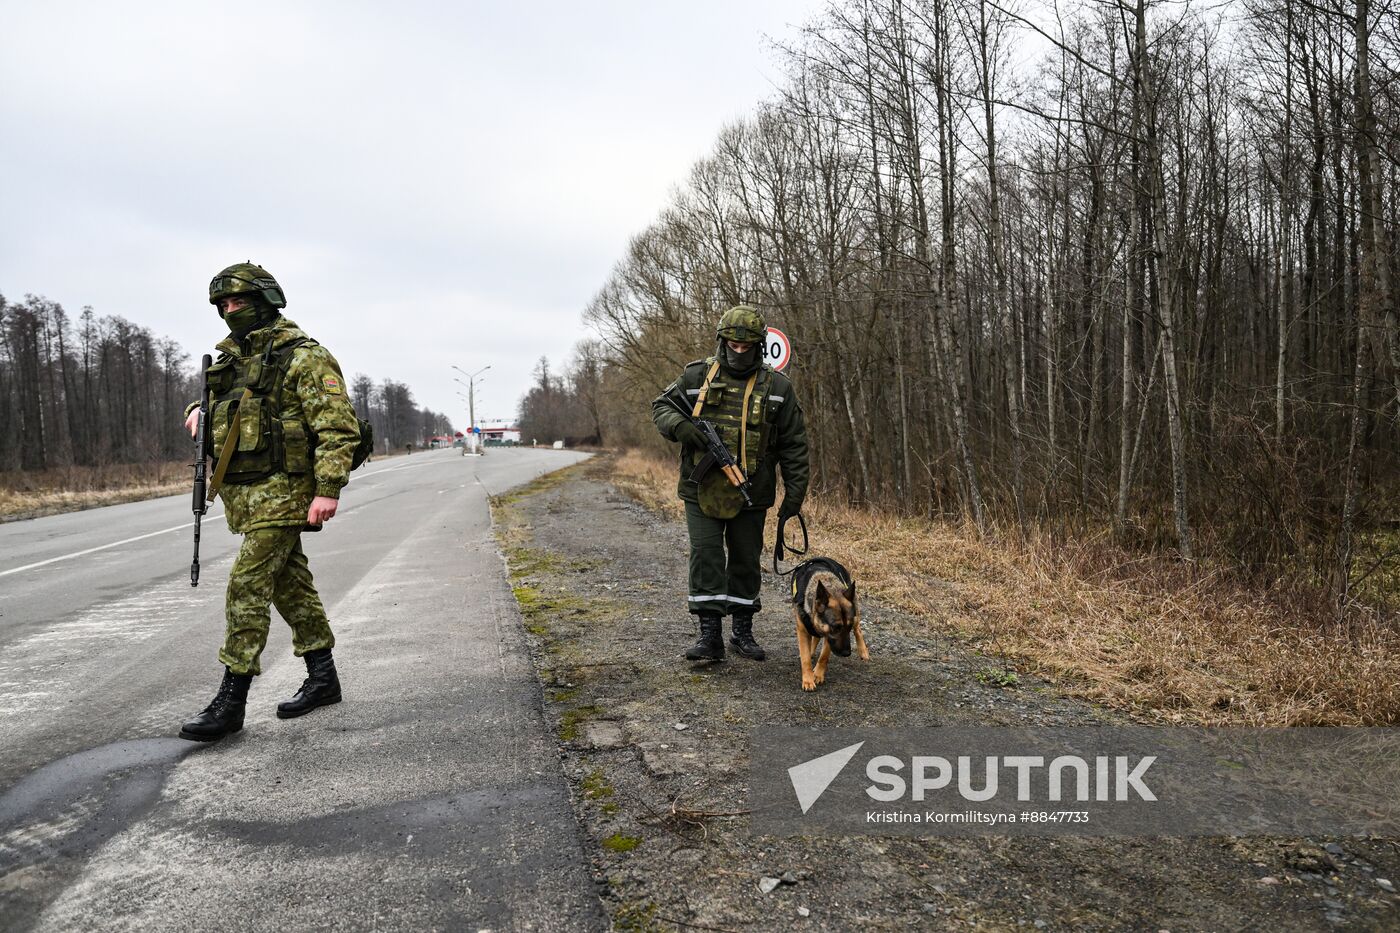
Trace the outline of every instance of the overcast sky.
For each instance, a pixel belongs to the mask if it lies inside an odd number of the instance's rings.
[[[490,368],[478,394],[477,416],[512,418],[539,355],[561,364],[584,331],[579,314],[633,234],[648,223],[723,125],[748,112],[781,81],[765,37],[791,38],[818,0],[478,3],[381,2],[93,3],[0,1],[0,292],[13,301],[31,292],[59,302],[74,316],[84,305],[129,319],[179,341],[195,360],[226,332],[207,301],[207,281],[223,266],[251,258],[284,284],[290,316],[335,353],[346,373],[407,381],[420,402],[467,424],[452,368]]]

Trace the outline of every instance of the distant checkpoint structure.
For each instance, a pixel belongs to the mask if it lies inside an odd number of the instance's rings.
[[[477,422],[476,427],[480,433],[480,442],[485,446],[514,446],[522,443],[521,428],[511,420],[501,419],[483,419]]]

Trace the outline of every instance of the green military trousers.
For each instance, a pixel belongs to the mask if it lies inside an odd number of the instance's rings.
[[[260,654],[266,645],[270,624],[270,604],[275,605],[279,613],[292,629],[294,653],[299,657],[310,651],[334,647],[335,640],[300,542],[301,527],[274,527],[247,532],[230,573],[226,594],[226,636],[218,658],[234,674],[260,674]]]
[[[766,509],[741,510],[733,519],[717,519],[705,515],[697,503],[688,501],[685,505],[690,547],[689,568],[689,612],[696,614],[750,616],[761,609],[761,582],[760,565]]]

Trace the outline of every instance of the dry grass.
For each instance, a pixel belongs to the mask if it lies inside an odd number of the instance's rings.
[[[852,507],[810,496],[804,514],[812,531],[812,551],[838,559],[852,569],[867,592],[941,630],[971,639],[977,646],[1060,683],[1069,693],[1113,705],[1150,720],[1219,725],[1391,725],[1400,723],[1400,622],[1391,614],[1359,609],[1340,622],[1323,594],[1305,589],[1250,589],[1166,558],[1133,556],[1105,541],[1091,540],[1055,545],[1048,541],[980,540],[967,529]],[[644,503],[674,516],[684,513],[675,497],[675,465],[629,451],[614,459],[617,483]]]
[[[181,462],[115,465],[102,467],[65,467],[39,471],[16,471],[0,473],[0,522],[10,521],[174,494],[188,490],[192,479],[191,466]]]
[[[684,506],[676,496],[677,464],[673,461],[665,461],[634,450],[625,450],[610,457],[610,478],[613,483],[650,509],[677,519],[684,518]]]
[[[192,491],[193,471],[189,461],[170,461],[144,464],[121,464],[98,467],[71,466],[39,471],[18,471],[0,472],[0,523],[153,498]],[[408,455],[406,451],[399,449],[388,453],[376,452],[371,459],[378,460]]]

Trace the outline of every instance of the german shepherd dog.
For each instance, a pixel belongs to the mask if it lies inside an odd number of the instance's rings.
[[[833,653],[843,657],[850,656],[853,639],[859,657],[862,661],[869,660],[869,653],[861,631],[855,584],[847,570],[831,558],[813,558],[793,568],[793,601],[802,677],[802,689],[812,691],[825,680],[829,657]],[[820,643],[820,655],[813,666],[813,657]]]

